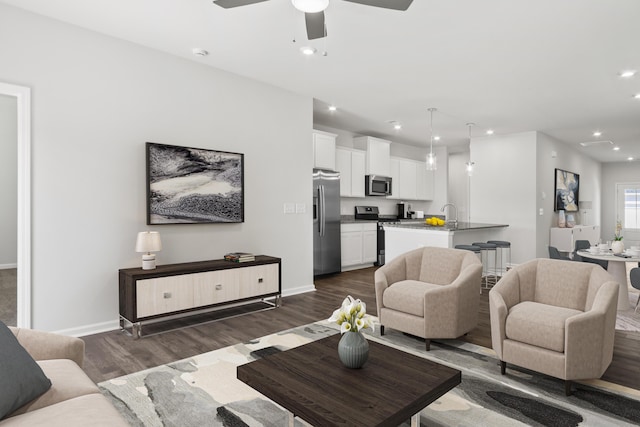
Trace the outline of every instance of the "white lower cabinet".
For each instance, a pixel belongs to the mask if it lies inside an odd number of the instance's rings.
[[[572,228],[566,228],[552,227],[550,230],[550,241],[549,245],[557,248],[561,252],[573,252],[575,248],[575,240],[588,240],[592,245],[597,244],[600,239],[600,226],[587,226],[577,225]]]
[[[343,270],[350,267],[373,263],[377,258],[377,223],[350,223],[341,225],[341,263]]]

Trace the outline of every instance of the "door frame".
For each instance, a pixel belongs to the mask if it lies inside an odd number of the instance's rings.
[[[0,94],[16,97],[17,103],[17,180],[18,186],[17,195],[17,327],[31,328],[31,184],[31,90],[27,87],[0,82]]]

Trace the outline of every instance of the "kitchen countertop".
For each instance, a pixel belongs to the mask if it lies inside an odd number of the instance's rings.
[[[410,220],[411,222],[406,221],[397,224],[391,223],[386,223],[384,227],[407,229],[438,231],[460,231],[507,227],[509,226],[505,224],[472,223],[466,222],[460,222],[456,225],[450,224],[446,224],[443,226],[435,226],[424,223],[424,220]]]
[[[364,223],[369,222],[378,223],[376,222],[392,223],[399,222],[403,224],[411,223],[416,224],[424,224],[424,219],[404,219],[398,220],[396,215],[379,215],[379,219],[355,219],[355,215],[341,215],[340,220],[341,223]],[[436,215],[429,215],[429,217],[436,216],[444,220],[444,216]]]

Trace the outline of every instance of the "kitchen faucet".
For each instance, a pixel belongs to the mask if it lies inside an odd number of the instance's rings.
[[[455,225],[453,226],[457,226],[458,222],[457,215],[457,207],[452,203],[447,203],[441,208],[441,212],[445,212],[445,208],[448,206],[453,207],[454,211],[454,219],[452,220],[446,220],[446,223],[451,223]],[[446,214],[445,217],[446,219]]]

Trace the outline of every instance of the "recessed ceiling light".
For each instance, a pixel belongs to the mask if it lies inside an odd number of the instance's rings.
[[[328,108],[329,111],[334,112],[337,110],[337,107],[333,105],[330,105]]]
[[[633,96],[635,99],[640,99],[640,93],[638,93]]]
[[[602,135],[603,134],[599,131],[594,131],[593,134],[594,137],[598,137]]]
[[[306,13],[315,13],[323,11],[327,8],[329,4],[329,0],[292,0],[292,3],[296,9]]]
[[[492,135],[494,134],[494,130],[490,129],[489,128],[486,132],[487,135]]]
[[[624,70],[618,75],[623,78],[628,78],[632,77],[636,74],[636,70]]]
[[[192,52],[194,55],[203,57],[208,55],[210,53],[204,49],[198,48],[194,48],[193,47]]]
[[[442,138],[439,136],[434,136],[434,138],[432,138],[436,141],[438,141]]]
[[[620,149],[620,147],[616,146],[614,146],[613,149],[615,151],[619,151]]]
[[[399,130],[402,129],[402,125],[400,123],[396,122],[393,125],[393,126],[395,130]]]
[[[307,46],[303,47],[301,47],[300,50],[304,55],[308,55],[309,56],[314,54],[318,51],[315,48]]]
[[[627,159],[628,161],[632,161],[635,159],[632,157],[628,157]]]

